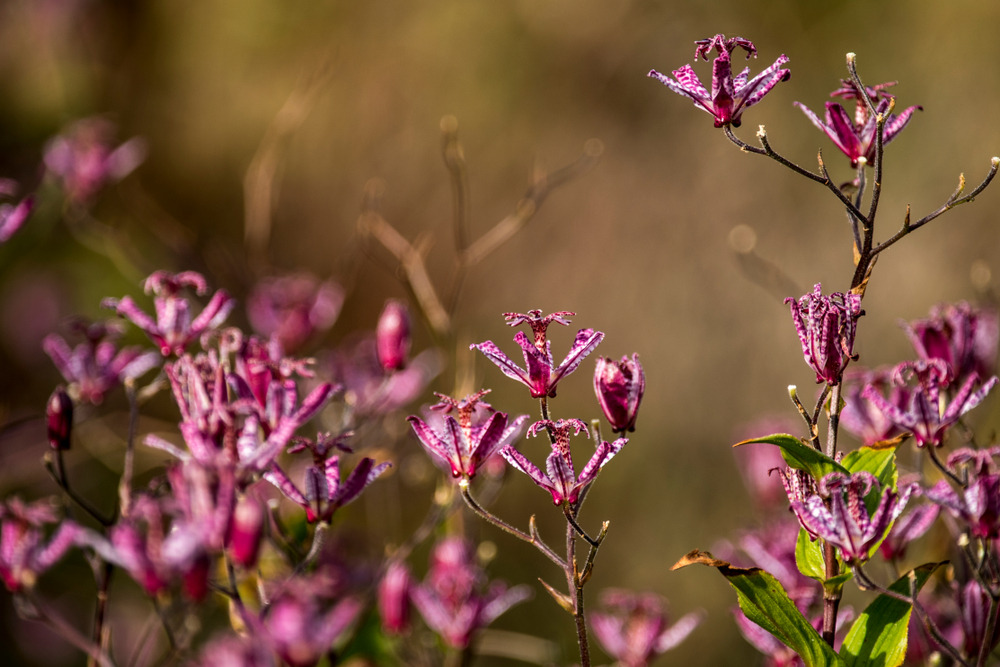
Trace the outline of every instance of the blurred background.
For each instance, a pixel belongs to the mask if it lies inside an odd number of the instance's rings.
[[[535,414],[537,407],[485,360],[465,351],[468,343],[490,339],[518,357],[502,312],[574,310],[573,329],[553,331],[553,352],[561,359],[577,327],[592,327],[607,334],[598,354],[616,358],[638,351],[648,378],[635,436],[595,487],[581,518],[586,526],[612,521],[590,591],[608,586],[654,590],[668,597],[674,617],[704,607],[708,620],[661,664],[751,664],[757,655],[741,640],[730,615],[736,596],[717,573],[699,568],[670,572],[668,567],[691,548],[709,548],[757,519],[729,447],[758,416],[796,416],[786,394],[789,383],[811,397],[814,377],[803,361],[783,297],[800,295],[821,281],[826,291],[848,289],[852,269],[850,231],[830,193],[766,159],[741,153],[689,102],[645,76],[651,67],[666,72],[693,61],[694,41],[721,32],[753,39],[759,51],[752,74],[786,53],[793,76],[747,113],[737,134],[752,144],[758,124],[766,124],[772,147],[810,169],[820,148],[835,180],[852,179],[847,161],[792,103],[797,100],[818,111],[846,72],[844,54],[853,51],[866,84],[896,80],[897,106],[924,106],[887,151],[878,239],[897,231],[908,204],[917,218],[938,207],[955,188],[960,172],[977,184],[1000,149],[995,110],[1000,99],[1000,3],[973,1],[721,2],[621,0],[361,2],[8,0],[0,2],[0,175],[38,193],[38,208],[26,227],[0,249],[0,421],[10,424],[0,442],[0,492],[39,496],[55,492],[38,462],[46,449],[41,418],[47,396],[61,379],[38,342],[76,313],[101,318],[100,299],[137,293],[151,269],[198,269],[242,300],[262,273],[307,271],[347,287],[340,319],[316,346],[331,346],[374,324],[386,298],[407,298],[394,260],[356,227],[366,185],[377,178],[381,215],[402,234],[425,250],[432,280],[444,290],[454,268],[451,191],[441,152],[441,118],[454,115],[468,168],[471,237],[477,237],[514,210],[536,170],[553,170],[577,159],[592,138],[604,148],[597,165],[553,192],[525,229],[469,272],[456,308],[459,365],[474,364],[475,386],[492,387],[491,404],[504,411]],[[912,356],[897,320],[921,317],[941,301],[992,302],[1000,269],[997,217],[1000,193],[988,189],[975,204],[957,209],[902,242],[879,260],[869,287],[856,350],[865,365],[889,364]],[[40,167],[44,143],[75,120],[100,115],[118,126],[117,143],[141,136],[147,157],[135,171],[100,195],[81,222],[63,205]],[[265,264],[255,263],[245,241],[247,173],[268,159],[271,224]],[[499,627],[552,637],[572,660],[571,623],[539,589],[533,602],[499,620]],[[539,556],[484,528],[499,550],[490,570],[512,583],[557,576]],[[544,527],[559,529],[546,495],[512,476],[495,510],[519,525],[537,511]],[[595,418],[590,361],[560,386],[555,416]],[[62,664],[25,640],[5,639],[30,664]],[[985,429],[998,422],[995,398],[978,410]],[[449,369],[431,388],[451,392],[455,375]],[[427,329],[417,329],[415,350],[432,344]],[[0,616],[15,617],[7,596]],[[412,491],[422,513],[428,497]],[[240,307],[229,321],[247,323]],[[710,64],[694,65],[707,81]]]

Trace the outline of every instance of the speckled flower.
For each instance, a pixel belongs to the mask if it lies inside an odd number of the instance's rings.
[[[665,599],[652,592],[637,593],[616,589],[607,589],[600,594],[600,607],[590,613],[589,618],[594,634],[607,654],[616,660],[621,667],[644,667],[658,656],[677,646],[700,624],[705,614],[696,612],[688,614],[671,625],[668,620]]]
[[[207,331],[217,328],[223,323],[236,303],[224,290],[218,290],[199,314],[192,320],[190,302],[179,294],[186,287],[191,288],[199,295],[205,294],[209,288],[202,274],[191,271],[174,274],[164,271],[156,271],[147,278],[144,288],[147,294],[154,294],[155,319],[145,312],[128,296],[119,299],[109,298],[104,300],[102,305],[115,310],[146,333],[157,346],[163,356],[182,355],[189,344]]]
[[[540,310],[531,310],[526,314],[505,312],[504,316],[510,326],[516,326],[522,323],[528,324],[533,333],[534,340],[530,342],[523,332],[518,331],[513,340],[522,348],[525,364],[524,370],[510,359],[491,341],[471,345],[469,349],[478,349],[507,376],[524,384],[529,388],[532,398],[555,397],[558,382],[564,377],[572,373],[603,339],[604,334],[590,329],[579,330],[569,353],[559,365],[555,365],[547,338],[547,328],[553,321],[568,326],[567,316],[574,316],[572,312],[562,311],[543,316]]]
[[[598,358],[594,377],[594,389],[600,405],[614,432],[623,434],[626,430],[634,431],[638,411],[645,389],[645,376],[637,354],[633,354],[631,359],[625,356],[618,362],[602,357]]]
[[[449,471],[453,478],[472,478],[480,467],[503,446],[510,444],[520,435],[523,423],[528,419],[528,415],[521,415],[508,423],[508,414],[496,411],[481,398],[489,391],[484,390],[459,401],[438,393],[441,402],[431,407],[425,420],[413,415],[407,418],[422,445],[437,465]]]
[[[823,295],[821,284],[816,284],[813,292],[805,295],[798,299],[788,298],[784,302],[791,305],[791,312],[806,363],[815,371],[817,383],[825,382],[832,385],[840,382],[842,374],[847,365],[854,357],[853,348],[859,317],[863,314],[860,295],[849,293],[833,293],[828,296]]]
[[[674,79],[653,70],[648,73],[649,77],[655,78],[674,92],[690,98],[694,104],[714,117],[716,127],[731,125],[737,128],[741,123],[741,116],[744,110],[759,102],[778,82],[788,80],[791,71],[781,68],[789,59],[783,54],[769,67],[751,79],[748,67],[734,77],[732,71],[731,54],[738,46],[747,52],[747,60],[758,53],[752,41],[739,37],[727,39],[719,33],[712,38],[696,41],[695,59],[702,58],[708,61],[710,52],[714,49],[718,54],[714,60],[711,93],[706,89],[690,65],[686,65],[673,71]]]
[[[534,423],[529,430],[529,435],[534,435],[543,430],[551,433],[555,441],[546,462],[547,474],[543,473],[529,460],[512,446],[505,446],[499,451],[512,467],[528,475],[537,485],[550,493],[555,505],[572,504],[577,501],[582,490],[595,480],[601,468],[627,443],[627,439],[620,438],[611,443],[604,441],[598,444],[595,452],[577,478],[569,446],[570,435],[577,435],[582,431],[589,434],[584,423],[577,419],[555,421],[544,420]]]

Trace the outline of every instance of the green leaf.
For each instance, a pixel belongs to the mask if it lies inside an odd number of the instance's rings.
[[[798,654],[807,667],[844,667],[843,661],[822,638],[812,625],[797,608],[775,577],[760,568],[737,568],[725,561],[715,559],[709,552],[691,551],[671,568],[677,569],[693,564],[699,564],[715,567],[727,580],[737,593],[739,605],[748,618],[766,630]]]
[[[840,654],[848,667],[897,667],[902,664],[906,654],[908,625],[912,608],[910,604],[882,593],[871,603],[852,625],[841,647]],[[891,591],[907,596],[911,595],[911,577],[915,593],[919,591],[933,572],[944,563],[930,563],[918,567],[901,577],[889,587]]]
[[[898,474],[895,461],[895,450],[882,448],[876,449],[869,447],[863,447],[847,454],[842,461],[843,466],[853,474],[862,471],[868,472],[877,478],[882,488],[890,488],[895,491],[897,487]]]
[[[831,591],[839,591],[847,581],[853,577],[853,572],[845,569],[839,555],[837,557],[840,568],[840,575],[826,579],[825,562],[823,551],[823,546],[820,540],[812,540],[806,530],[800,529],[797,539],[795,553],[796,563],[801,573],[805,576],[813,579],[823,584],[824,588]]]
[[[786,462],[790,467],[806,471],[818,481],[826,475],[833,472],[848,473],[847,469],[829,457],[815,449],[800,439],[788,434],[773,434],[767,436],[746,440],[735,444],[733,447],[756,443],[766,443],[775,445],[779,447]]]

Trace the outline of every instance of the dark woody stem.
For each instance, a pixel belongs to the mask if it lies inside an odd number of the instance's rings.
[[[957,649],[945,638],[927,613],[922,604],[918,601],[915,588],[916,584],[915,580],[911,579],[911,588],[909,597],[888,589],[878,584],[866,575],[860,564],[853,566],[852,570],[859,587],[865,590],[874,590],[888,597],[910,604],[935,642],[959,664],[965,667],[972,667],[961,655]]]
[[[835,637],[838,611],[843,589],[829,590],[824,587],[822,630],[822,639],[833,648]],[[839,565],[836,558],[835,546],[828,542],[824,541],[823,546],[826,579],[830,579],[839,575]]]
[[[991,598],[990,607],[985,630],[983,635],[983,639],[977,659],[977,667],[985,667],[993,645],[993,638],[997,629],[998,614],[1000,614],[1000,605],[998,599],[995,595],[991,594]]]
[[[823,633],[824,640],[832,647],[836,630],[837,616],[842,593],[840,587],[835,590],[828,590],[824,586]],[[830,387],[830,406],[826,455],[832,459],[836,457],[839,422],[841,383],[839,382]],[[825,541],[823,552],[825,568],[825,576],[828,580],[839,575],[839,566],[834,545]]]
[[[74,491],[69,482],[65,469],[62,450],[55,450],[54,457],[47,455],[44,460],[44,466],[58,486],[63,490],[71,500],[96,521],[105,527],[109,527],[115,523],[115,517],[106,517],[85,499]]]
[[[945,466],[938,457],[936,453],[936,448],[933,444],[929,444],[925,448],[932,463],[951,480],[960,487],[964,487],[965,485],[959,477]]]
[[[111,657],[100,648],[99,644],[89,642],[80,632],[64,619],[55,614],[51,614],[41,607],[39,601],[33,597],[28,597],[24,604],[29,606],[30,620],[39,621],[47,626],[67,642],[87,654],[89,663],[97,664],[103,667],[114,667],[115,663]]]
[[[98,647],[101,653],[107,653],[107,641],[110,637],[105,628],[105,624],[109,587],[114,568],[110,563],[105,562],[99,564],[96,598],[92,636],[93,644]],[[89,653],[87,663],[88,667],[93,667],[98,664],[99,660],[97,655]]]
[[[132,484],[134,469],[134,454],[138,415],[138,406],[136,398],[136,392],[133,380],[126,380],[124,386],[129,404],[129,415],[128,434],[122,474],[119,484],[119,514],[125,518],[129,515],[131,506]]]
[[[480,506],[471,495],[467,478],[459,482],[460,492],[467,505],[479,516],[493,525],[521,540],[534,546],[551,561],[561,569],[565,571],[568,567],[566,562],[561,559],[540,537],[535,527],[534,516],[530,522],[530,534],[518,529],[492,514]]]
[[[767,139],[767,135],[762,126],[757,135],[763,148],[754,147],[740,140],[732,131],[728,124],[724,129],[727,137],[743,151],[769,157],[793,171],[809,179],[826,186],[847,208],[849,212],[863,222],[866,222],[866,217],[840,189],[827,173],[823,166],[821,153],[819,159],[822,174],[816,174],[792,162],[772,149]]]

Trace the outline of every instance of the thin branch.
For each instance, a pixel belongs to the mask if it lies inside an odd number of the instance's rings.
[[[458,482],[461,494],[467,505],[478,515],[489,523],[535,547],[561,569],[565,571],[568,567],[566,561],[562,560],[540,537],[533,516],[530,521],[529,528],[530,534],[518,529],[492,514],[480,506],[471,495],[467,478]]]

